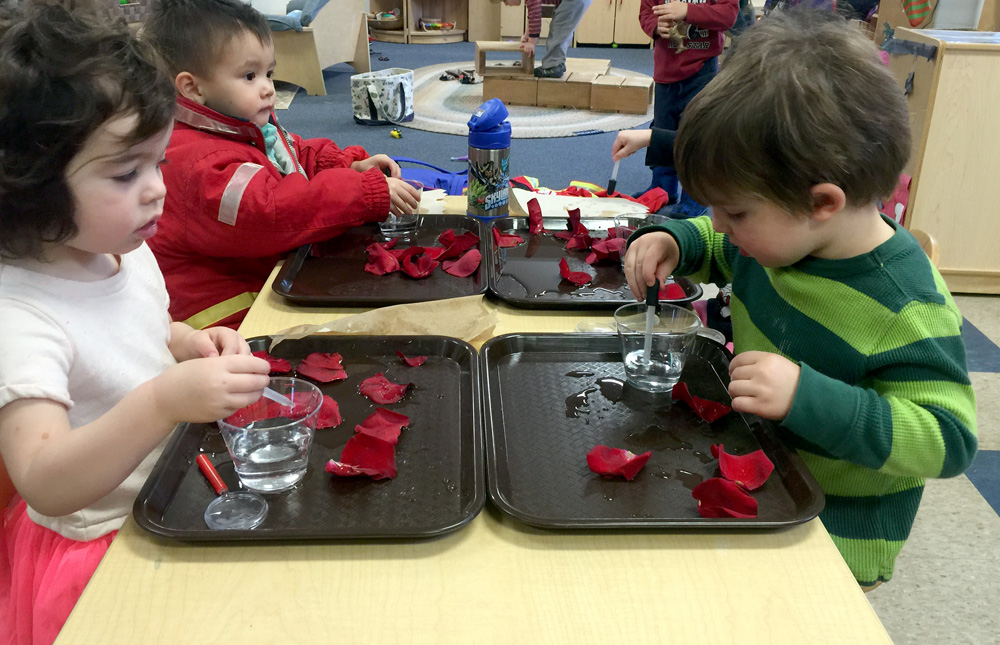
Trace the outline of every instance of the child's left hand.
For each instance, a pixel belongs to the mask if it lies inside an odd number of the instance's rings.
[[[683,21],[687,18],[688,8],[687,2],[675,1],[669,1],[662,4],[656,5],[652,7],[653,12],[658,18],[658,22],[665,20],[671,22]]]
[[[401,171],[399,165],[386,154],[377,154],[366,159],[353,162],[350,167],[357,172],[364,172],[372,168],[378,168],[388,177],[401,178]]]
[[[251,351],[249,345],[239,333],[232,329],[224,327],[213,327],[201,330],[196,330],[182,323],[172,323],[172,330],[171,351],[175,358],[180,362],[197,358],[205,358],[238,354],[249,355]]]
[[[733,409],[739,412],[748,412],[770,420],[780,421],[786,417],[790,411],[796,391],[801,369],[799,365],[778,354],[759,351],[748,351],[739,354],[731,361],[729,370],[731,380],[729,388]]]

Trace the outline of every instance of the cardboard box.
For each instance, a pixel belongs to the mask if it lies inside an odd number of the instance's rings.
[[[499,98],[506,104],[533,106],[537,104],[537,93],[538,81],[533,77],[517,78],[485,77],[483,84],[483,101],[493,98]]]
[[[591,102],[591,85],[599,77],[595,74],[574,72],[565,74],[562,78],[556,79],[541,78],[538,82],[537,99],[537,106],[556,107],[566,107],[580,109],[589,109]]]

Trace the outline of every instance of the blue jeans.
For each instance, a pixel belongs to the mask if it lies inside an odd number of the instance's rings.
[[[718,73],[719,65],[717,56],[705,62],[700,70],[690,77],[674,83],[666,84],[656,83],[654,90],[654,117],[651,126],[671,130],[677,130],[683,112],[689,103]],[[672,202],[676,200],[679,183],[674,166],[653,166],[651,188],[662,187],[670,196]],[[681,200],[687,195],[682,193]]]
[[[568,49],[572,41],[573,33],[593,0],[562,0],[554,10],[549,27],[549,31],[545,46],[546,52],[541,64],[542,69],[553,68],[565,63]]]

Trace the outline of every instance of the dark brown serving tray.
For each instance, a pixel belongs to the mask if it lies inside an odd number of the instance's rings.
[[[600,260],[589,266],[585,261],[589,251],[565,250],[566,241],[555,238],[553,232],[567,230],[567,218],[543,218],[543,228],[550,233],[532,234],[528,232],[528,219],[524,217],[508,217],[495,220],[487,227],[487,243],[483,261],[487,266],[490,293],[519,308],[545,309],[612,310],[622,305],[636,302],[628,287],[619,260]],[[566,257],[570,270],[587,272],[594,276],[590,284],[579,287],[561,278],[559,271],[559,259]],[[703,292],[702,287],[686,278],[677,278],[677,282],[685,291],[685,298],[662,301],[682,305],[699,299]],[[517,234],[525,239],[525,243],[513,248],[496,248],[490,227],[496,227],[500,232]],[[606,231],[614,225],[614,217],[589,219],[582,220],[595,238],[606,237]]]
[[[272,284],[273,291],[298,304],[318,306],[383,306],[445,299],[486,293],[487,281],[483,263],[472,276],[461,278],[448,274],[438,267],[426,278],[414,279],[400,272],[379,276],[363,270],[367,259],[365,250],[372,242],[385,242],[374,222],[350,230],[327,242],[303,246],[288,256]],[[470,230],[480,237],[479,250],[486,257],[485,228],[477,218],[461,215],[425,215],[420,217],[417,232],[413,240],[400,240],[396,248],[438,245],[437,237],[448,229],[454,229],[457,235]]]
[[[204,524],[203,511],[216,494],[194,462],[200,452],[207,453],[232,491],[241,487],[216,424],[184,424],[178,427],[139,494],[132,512],[138,525],[157,535],[191,541],[378,538],[424,538],[456,530],[473,519],[485,504],[485,490],[479,386],[478,355],[473,347],[458,339],[436,336],[315,336],[281,342],[272,353],[296,363],[311,351],[340,352],[349,378],[342,382],[318,385],[338,402],[344,422],[335,429],[317,430],[306,476],[293,490],[267,496],[269,515],[259,527],[244,531],[212,531]],[[323,471],[328,459],[338,459],[354,428],[378,406],[358,393],[359,382],[379,372],[394,382],[413,382],[414,387],[400,403],[384,406],[410,417],[410,427],[404,430],[396,447],[397,477],[376,482],[366,477],[338,478]],[[398,349],[408,356],[427,355],[427,361],[419,367],[407,367],[395,353]],[[266,349],[270,339],[262,337],[250,340],[253,350]]]
[[[488,484],[490,498],[501,510],[528,524],[548,528],[775,528],[803,522],[817,516],[824,504],[824,495],[798,455],[779,441],[773,424],[753,416],[731,413],[710,425],[697,418],[683,403],[670,404],[669,395],[651,396],[625,385],[618,336],[609,334],[512,334],[491,339],[482,348]],[[776,468],[764,486],[751,494],[758,500],[758,519],[700,518],[690,491],[701,480],[718,475],[717,460],[710,455],[710,444],[723,443],[727,452],[741,455],[762,447]],[[699,337],[694,354],[689,358],[682,377],[695,395],[729,403],[727,392],[729,354],[721,344]],[[634,480],[606,479],[590,471],[585,456],[597,444],[654,454]]]

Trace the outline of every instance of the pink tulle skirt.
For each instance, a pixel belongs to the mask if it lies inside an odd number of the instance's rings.
[[[54,641],[117,532],[86,542],[72,540],[33,522],[27,515],[25,502],[17,496],[2,512],[0,519],[0,643],[14,645],[49,645]]]

